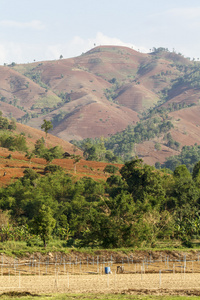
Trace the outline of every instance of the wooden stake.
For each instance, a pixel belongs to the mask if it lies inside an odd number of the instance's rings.
[[[161,287],[161,269],[159,272],[159,287]]]

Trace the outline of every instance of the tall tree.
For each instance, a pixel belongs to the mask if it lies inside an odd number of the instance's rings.
[[[48,131],[52,129],[53,127],[53,125],[51,121],[46,121],[48,120],[44,119],[44,123],[41,125],[41,129],[45,129],[44,130],[46,134],[46,138],[47,136]]]
[[[52,215],[53,215],[52,211],[50,207],[45,205],[46,204],[42,204],[38,211],[37,215],[35,215],[32,221],[32,225],[34,232],[40,236],[43,242],[44,247],[46,247],[46,242],[49,238],[56,224],[56,220],[54,219]]]
[[[165,192],[163,186],[162,177],[159,171],[156,170],[152,167],[143,163],[141,159],[136,158],[136,159],[126,163],[125,164],[120,171],[122,177],[126,182],[128,186],[128,191],[132,194],[135,201],[139,201],[144,202],[148,199],[152,206],[159,204],[164,200]]]

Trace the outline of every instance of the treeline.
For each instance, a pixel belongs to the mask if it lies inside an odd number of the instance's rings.
[[[162,90],[162,94],[164,102],[170,99],[172,92],[176,89],[180,89],[181,85],[182,86],[187,90],[188,88],[192,88],[199,89],[200,85],[200,67],[199,63],[195,62],[192,63],[194,64],[188,64],[174,63],[170,66],[175,67],[176,67],[180,74],[177,78],[171,80],[170,84],[165,88]]]
[[[187,104],[184,102],[179,103],[173,102],[172,103],[168,103],[168,106],[166,107],[163,106],[159,107],[151,108],[146,111],[142,112],[142,119],[148,119],[156,116],[157,115],[158,115],[164,119],[167,119],[168,117],[168,113],[171,112],[179,110],[190,107],[197,105],[195,103]],[[166,101],[162,100],[161,103]],[[163,92],[165,91],[164,89]]]
[[[13,119],[9,120],[9,119],[2,116],[2,112],[0,110],[0,147],[7,148],[11,151],[16,151],[14,150],[20,151],[24,151],[24,152],[28,150],[26,143],[26,139],[23,134],[16,134],[12,132],[16,129],[16,121]]]
[[[179,155],[173,156],[170,157],[166,159],[165,163],[161,165],[162,164],[158,163],[156,164],[157,168],[166,168],[171,170],[174,171],[176,167],[182,165],[182,164],[186,165],[187,168],[191,173],[193,169],[195,164],[199,161],[200,161],[200,145],[194,144],[196,145],[190,146],[186,146],[182,147],[181,153]]]
[[[30,169],[25,170],[23,177],[6,187],[0,189],[0,205],[1,213],[0,236],[2,241],[10,239],[23,239],[30,245],[35,243],[36,237],[40,237],[41,243],[45,246],[49,239],[54,238],[62,239],[66,246],[86,247],[101,247],[106,248],[123,247],[156,246],[158,241],[178,239],[187,246],[191,246],[191,239],[200,237],[200,161],[196,164],[191,175],[184,165],[177,167],[172,175],[159,171],[152,167],[143,163],[141,159],[135,159],[122,166],[119,175],[111,175],[106,182],[93,180],[92,178],[86,177],[76,180],[59,168],[47,168],[43,177]],[[18,232],[22,232],[20,236],[16,234],[16,227]]]
[[[47,162],[51,162],[53,159],[58,158],[62,158],[63,156],[64,151],[63,151],[62,147],[58,146],[47,148],[45,145],[45,140],[42,136],[42,138],[37,140],[34,146],[34,147],[33,151],[30,151],[27,145],[27,142],[26,137],[24,132],[17,134],[13,132],[16,128],[16,123],[15,119],[8,120],[10,119],[7,118],[2,116],[2,112],[0,110],[0,147],[6,148],[10,150],[11,151],[17,151],[26,152],[26,157],[31,160],[34,156],[35,156],[46,159]],[[49,129],[47,129],[46,135],[47,133]],[[12,156],[10,153],[10,157]]]
[[[85,154],[85,158],[89,160],[101,160],[113,162],[117,162],[117,156],[122,160],[120,161],[125,161],[129,160],[135,156],[134,149],[134,144],[149,140],[154,138],[159,137],[163,134],[167,133],[173,126],[170,120],[164,119],[157,115],[156,117],[138,122],[135,126],[129,126],[121,132],[115,134],[108,138],[94,139],[87,139],[80,141],[70,141],[76,145],[83,150]],[[91,151],[100,153],[103,146],[103,153],[109,151],[110,155],[116,158],[113,160],[109,160],[103,155],[91,155]]]
[[[199,88],[200,86],[199,79],[200,81],[200,67],[198,63],[194,63],[193,65],[181,66],[183,65],[178,66],[179,70],[185,73],[184,74],[184,75],[174,80],[174,82],[172,88],[174,88],[181,84],[184,84],[191,88]]]

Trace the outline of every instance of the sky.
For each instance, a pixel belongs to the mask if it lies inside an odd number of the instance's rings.
[[[164,47],[188,57],[196,59],[200,57],[200,0],[136,0],[43,0],[0,0],[0,65],[12,63],[29,63],[35,61],[52,60],[59,59],[61,54],[64,58],[68,58],[78,56],[94,47],[94,45],[119,45],[129,47],[144,53],[150,52],[153,47]]]

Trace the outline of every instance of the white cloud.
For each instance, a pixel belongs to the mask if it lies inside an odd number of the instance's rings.
[[[21,63],[33,62],[34,59],[38,57],[38,59],[42,59],[41,58],[40,56],[44,54],[42,47],[39,45],[30,45],[25,43],[7,42],[1,43],[0,41],[0,64],[3,65],[4,63],[9,64],[12,62]]]
[[[105,35],[100,32],[98,32],[94,38],[84,39],[76,35],[71,41],[58,44],[32,44],[16,42],[0,42],[0,64],[15,62],[18,63],[24,63],[33,62],[34,58],[37,61],[59,59],[60,55],[63,55],[64,58],[69,58],[73,57],[78,56],[94,47],[94,46],[107,45],[125,46],[136,50],[140,49],[141,52],[147,52],[149,50],[139,45],[137,46],[130,43],[126,43],[116,38],[109,37]]]
[[[138,50],[138,49],[142,52],[148,52],[148,49],[139,45],[137,45],[137,46],[131,43],[128,43],[124,42],[117,38],[109,37],[100,32],[98,32],[95,38],[85,39],[85,40],[78,36],[75,36],[71,41],[68,46],[68,47],[71,51],[69,52],[77,53],[74,55],[79,55],[82,53],[80,52],[85,52],[89,50],[95,46],[106,45],[124,46],[127,47],[132,48],[136,50]],[[73,56],[73,55],[74,54],[70,55]]]
[[[45,50],[45,54],[44,52],[45,59],[49,60],[53,59],[57,59],[64,53],[63,51],[66,47],[66,45],[58,44],[54,44],[56,45],[47,45],[46,49]]]
[[[41,21],[37,20],[33,20],[29,22],[21,22],[10,20],[4,20],[0,21],[0,26],[10,28],[25,29],[29,28],[37,30],[41,30],[45,28],[44,24]]]
[[[78,56],[88,51],[96,46],[104,45],[108,45],[123,46],[135,49],[136,50],[140,49],[139,50],[144,53],[150,51],[146,48],[141,46],[137,46],[130,43],[126,43],[116,38],[112,38],[105,35],[100,32],[98,32],[95,38],[84,39],[78,36],[75,36],[72,40],[67,43],[46,45],[46,47],[41,48],[41,51],[44,51],[44,57],[43,59],[51,60],[52,59],[58,59],[62,54],[64,58],[69,58],[73,57]]]

